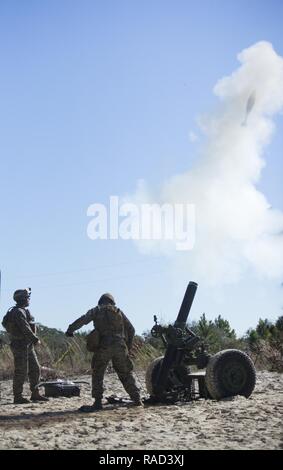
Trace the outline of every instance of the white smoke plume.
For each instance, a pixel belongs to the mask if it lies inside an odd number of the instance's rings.
[[[200,126],[205,136],[205,142],[193,168],[186,173],[174,176],[168,181],[163,183],[159,189],[150,190],[144,182],[140,182],[135,194],[131,198],[131,202],[174,203],[191,203],[196,205],[196,242],[193,250],[186,252],[176,252],[168,243],[154,242],[137,242],[141,251],[162,252],[171,256],[191,274],[191,278],[201,279],[211,283],[233,282],[239,280],[245,270],[253,270],[257,275],[270,278],[280,278],[283,274],[283,213],[271,207],[266,198],[256,187],[265,164],[264,151],[271,139],[275,127],[274,116],[283,109],[283,60],[268,42],[259,42],[239,53],[238,58],[241,65],[235,72],[217,82],[214,91],[220,102],[218,110],[201,119]]]

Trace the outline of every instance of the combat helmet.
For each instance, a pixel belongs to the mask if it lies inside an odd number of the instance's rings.
[[[13,295],[13,297],[14,301],[18,302],[22,300],[29,299],[31,295],[31,288],[26,288],[28,289],[20,289],[15,291]]]
[[[98,305],[103,305],[110,304],[115,305],[115,301],[113,296],[109,293],[104,293],[100,298],[98,302]]]

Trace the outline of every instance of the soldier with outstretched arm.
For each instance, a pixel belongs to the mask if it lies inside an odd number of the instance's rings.
[[[130,396],[136,406],[142,406],[142,402],[140,396],[140,392],[136,384],[133,374],[133,364],[129,356],[129,351],[132,346],[135,331],[133,326],[126,316],[120,309],[116,307],[114,299],[111,294],[106,293],[101,296],[96,307],[90,310],[84,315],[70,325],[66,333],[67,336],[73,336],[73,333],[84,325],[89,324],[92,320],[96,332],[98,333],[99,341],[92,360],[92,395],[95,400],[92,407],[85,407],[94,411],[102,409],[103,385],[104,375],[109,361],[112,360],[113,367],[117,374],[126,391]]]

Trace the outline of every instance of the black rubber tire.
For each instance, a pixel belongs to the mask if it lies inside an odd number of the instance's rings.
[[[169,391],[176,383],[185,385],[191,384],[190,380],[188,381],[190,369],[184,366],[178,366],[180,367],[173,370],[175,371],[171,371],[171,377],[169,374],[167,381],[167,385],[166,390]],[[161,366],[164,356],[160,356],[152,361],[148,367],[146,373],[145,380],[148,393],[152,396],[154,396],[153,384],[158,371]]]
[[[149,365],[146,371],[145,380],[146,386],[148,393],[152,396],[154,395],[153,388],[153,378],[158,369],[161,365],[164,356],[160,356],[153,360]]]
[[[206,369],[205,383],[209,393],[213,399],[220,399],[238,395],[242,395],[247,398],[250,396],[254,389],[256,381],[256,371],[253,362],[247,354],[239,350],[233,349],[227,349],[219,352],[212,357],[209,362]]]

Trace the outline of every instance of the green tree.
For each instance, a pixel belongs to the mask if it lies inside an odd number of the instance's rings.
[[[283,332],[283,316],[281,316],[279,317],[278,318],[276,322],[275,325],[278,331]]]
[[[256,330],[257,334],[258,332],[259,338],[266,340],[270,338],[274,329],[272,324],[268,319],[262,320],[264,319],[260,319],[256,328]]]
[[[283,318],[281,315],[274,324],[267,319],[260,319],[255,329],[250,329],[247,331],[246,338],[250,351],[253,356],[254,361],[258,367],[283,372]]]

